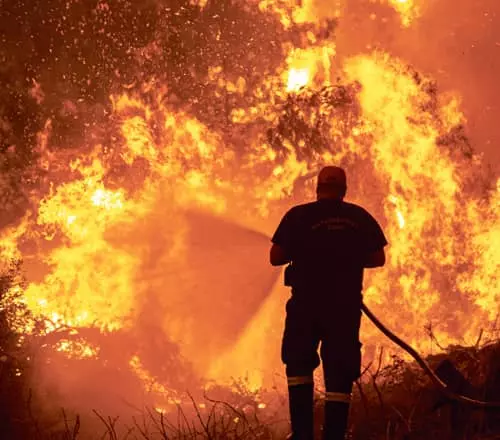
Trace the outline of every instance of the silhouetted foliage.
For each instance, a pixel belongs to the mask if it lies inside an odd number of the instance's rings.
[[[27,403],[29,395],[29,384],[30,376],[29,359],[25,350],[26,340],[21,334],[12,329],[13,320],[22,323],[26,318],[28,313],[24,306],[16,300],[20,299],[11,292],[12,288],[21,284],[20,275],[20,263],[14,262],[0,277],[0,431],[4,439],[29,438],[28,433],[31,429],[30,424],[25,422],[29,419],[29,409]]]
[[[299,160],[306,160],[312,155],[316,153],[320,154],[332,149],[332,144],[337,149],[342,149],[353,128],[359,123],[360,109],[356,94],[360,91],[360,87],[358,83],[344,85],[340,84],[329,87],[325,87],[318,91],[307,89],[298,94],[291,94],[283,104],[279,119],[275,127],[269,128],[267,132],[268,142],[278,151],[285,151],[284,143],[298,146],[296,152]]]

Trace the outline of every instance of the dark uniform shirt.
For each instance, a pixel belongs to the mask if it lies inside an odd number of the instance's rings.
[[[326,294],[331,297],[337,294],[344,296],[351,292],[351,298],[361,296],[364,263],[368,254],[384,247],[387,241],[379,224],[366,210],[355,204],[329,199],[322,199],[317,201],[293,207],[284,216],[272,238],[272,242],[280,246],[291,259],[293,270],[292,294],[299,294],[306,290],[309,297],[315,292],[322,296]]]

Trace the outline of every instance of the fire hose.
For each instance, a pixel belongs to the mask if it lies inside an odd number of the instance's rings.
[[[410,355],[424,371],[429,377],[433,383],[445,397],[456,402],[466,404],[470,406],[482,408],[500,408],[500,402],[491,402],[478,400],[453,392],[445,382],[443,382],[416,350],[392,332],[374,315],[364,302],[362,302],[361,308],[363,312],[384,335]]]
[[[454,392],[434,371],[428,363],[416,350],[386,327],[371,311],[363,301],[361,304],[361,310],[384,335],[410,355],[428,376],[437,389],[449,400],[477,408],[492,409],[500,409],[500,402],[492,401],[487,401],[477,400]],[[269,240],[269,238],[264,234],[257,232],[257,234]],[[256,231],[251,232],[256,233]]]

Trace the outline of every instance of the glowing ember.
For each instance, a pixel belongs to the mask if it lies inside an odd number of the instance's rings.
[[[306,68],[301,69],[291,69],[289,73],[287,87],[287,91],[292,92],[296,92],[307,85],[310,80],[309,70]]]
[[[120,192],[116,193],[102,189],[97,189],[94,193],[91,198],[93,205],[104,207],[106,209],[119,209],[123,206],[121,198],[122,198],[122,194]],[[71,224],[77,218],[74,216],[70,216],[67,220],[72,219]]]
[[[67,353],[69,358],[75,358],[80,359],[89,358],[93,358],[97,356],[100,350],[96,347],[93,347],[81,341],[75,341],[61,340],[55,345],[55,349],[58,351]]]
[[[401,21],[402,25],[406,27],[410,26],[415,19],[420,15],[420,11],[414,0],[388,0],[395,10],[399,13],[401,17]]]

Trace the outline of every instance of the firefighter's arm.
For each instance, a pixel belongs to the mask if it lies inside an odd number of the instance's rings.
[[[367,254],[365,261],[364,267],[367,268],[373,268],[380,267],[384,266],[386,260],[384,248],[383,247]]]
[[[282,247],[274,243],[271,248],[270,253],[270,261],[271,265],[276,266],[278,266],[286,264],[290,262],[291,261],[289,257],[285,251]]]

